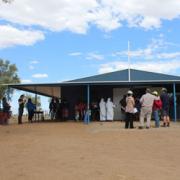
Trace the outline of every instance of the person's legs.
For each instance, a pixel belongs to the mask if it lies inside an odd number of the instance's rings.
[[[166,127],[168,122],[168,121],[167,118],[168,120],[167,115],[167,110],[165,109],[162,110],[163,118],[163,126]]]
[[[155,121],[155,127],[159,127],[159,112],[160,111],[157,110],[153,111],[153,113]]]
[[[170,117],[168,115],[166,118],[167,125],[169,128],[170,124]]]
[[[129,126],[129,117],[130,119],[129,114],[131,113],[126,113],[125,124],[125,126],[126,130]]]
[[[52,109],[50,116],[51,114],[51,120],[54,120],[54,111]]]
[[[147,116],[146,115],[147,119],[147,123],[146,127],[149,128],[150,128],[151,119],[152,111],[151,109],[148,109]]]
[[[130,113],[130,127],[131,129],[134,128],[133,123],[134,118],[134,114],[132,113]]]
[[[29,110],[28,112],[28,120],[30,123],[31,116],[31,112]]]
[[[29,112],[29,122],[33,123],[32,122],[32,119],[34,114],[33,110]]]
[[[168,107],[167,110],[167,114],[166,121],[168,128],[170,125],[170,115],[169,117],[170,111]]]
[[[5,112],[4,115],[4,124],[7,125],[8,123],[8,112]]]
[[[144,122],[145,114],[145,110],[142,106],[140,113],[140,127],[143,128],[144,126]]]
[[[21,109],[19,109],[18,116],[18,124],[22,124],[22,120],[23,110]]]

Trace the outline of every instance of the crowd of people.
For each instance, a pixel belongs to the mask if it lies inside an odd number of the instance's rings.
[[[60,99],[53,97],[51,100],[50,104],[49,105],[49,112],[51,119],[51,120],[55,120],[59,119],[64,120],[68,120],[69,116],[69,103],[65,100],[60,101]]]
[[[163,122],[162,126],[165,127],[169,127],[170,125],[170,108],[172,105],[172,101],[173,101],[167,92],[167,88],[162,88],[160,96],[157,91],[150,92],[152,91],[150,89],[146,89],[146,93],[140,97],[140,99],[134,97],[132,91],[128,90],[126,96],[125,94],[121,100],[120,99],[121,112],[125,114],[125,128],[134,128],[134,122],[135,120],[139,120],[139,129],[143,129],[144,128],[149,129],[151,126],[151,122],[152,116],[154,119],[156,128],[160,127],[160,119],[162,118]],[[103,98],[102,98],[99,104],[100,110],[100,121],[106,121],[113,120],[114,110],[115,106],[109,97],[106,103]],[[144,122],[144,121],[146,120],[146,126]]]
[[[172,100],[168,94],[166,88],[162,88],[160,96],[157,91],[155,91],[151,92],[150,89],[146,89],[146,93],[140,98],[140,103],[141,105],[139,117],[140,121],[140,125],[139,128],[142,129],[146,127],[148,130],[151,126],[151,123],[152,113],[155,121],[155,126],[156,128],[160,127],[160,119],[162,116],[163,122],[163,127],[169,127],[170,125],[170,118],[169,114],[170,110],[170,106],[172,105]],[[128,110],[128,104],[127,102],[126,109],[126,113],[128,112],[133,113],[129,111]],[[144,126],[144,121],[146,118],[146,126]],[[126,117],[126,121],[128,121],[128,117]],[[130,128],[133,128],[133,126],[130,126]],[[128,103],[128,98],[126,100]],[[125,128],[128,128],[126,125]],[[132,96],[132,93],[131,94]]]
[[[125,115],[125,128],[134,128],[134,121],[139,119],[139,129],[147,128],[148,130],[151,126],[151,120],[153,116],[155,123],[155,127],[160,127],[160,119],[163,123],[162,126],[166,127],[170,127],[170,108],[172,105],[173,101],[169,95],[166,88],[162,88],[160,95],[157,91],[150,92],[150,89],[146,89],[146,93],[139,98],[135,97],[132,90],[128,90],[127,92],[119,102],[121,110],[121,113]],[[91,114],[91,119],[100,120],[101,122],[110,121],[114,121],[114,109],[119,107],[112,102],[111,98],[107,98],[106,103],[104,98],[101,98],[100,103],[92,102],[90,106]],[[60,102],[60,99],[52,97],[52,98],[49,104],[49,112],[51,120],[61,119],[62,120],[69,120],[69,103],[64,100]],[[31,97],[27,101],[24,95],[21,95],[18,100],[19,107],[18,110],[18,124],[22,124],[22,118],[25,106],[27,108],[28,116],[28,121],[32,123],[34,113],[36,109],[36,105],[32,103]],[[74,119],[77,121],[83,121],[86,116],[87,110],[87,104],[81,101],[79,101],[74,108]],[[5,97],[2,99],[3,109],[3,114],[4,112],[3,119],[1,116],[1,124],[8,124],[8,120],[11,115],[11,108],[10,104]],[[146,124],[144,123],[146,119]]]

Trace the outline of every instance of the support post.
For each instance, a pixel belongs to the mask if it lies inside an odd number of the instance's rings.
[[[37,109],[37,91],[36,86],[34,87],[35,91],[35,103]]]
[[[176,103],[176,85],[177,84],[173,83],[173,99],[174,105],[173,103],[174,107],[174,122],[178,121],[177,120],[177,116]]]
[[[90,87],[88,83],[87,88],[87,108],[85,116],[84,121],[85,124],[89,124],[90,122]]]

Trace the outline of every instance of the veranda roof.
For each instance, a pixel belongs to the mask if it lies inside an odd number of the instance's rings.
[[[152,84],[168,84],[173,83],[180,84],[180,76],[169,75],[160,73],[149,72],[140,70],[130,69],[131,70],[126,69],[122,70],[103,74],[87,77],[73,80],[59,83],[54,83],[34,84],[13,84],[9,85],[9,87],[25,91],[36,93],[38,94],[52,97],[52,96],[56,97],[60,97],[61,87],[65,86],[84,85],[133,85],[137,85],[141,84],[145,85]]]

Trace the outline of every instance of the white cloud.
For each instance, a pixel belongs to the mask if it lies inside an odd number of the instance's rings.
[[[49,76],[46,74],[33,74],[32,77],[35,78],[47,78]]]
[[[36,60],[32,60],[34,61],[30,61],[30,64],[38,64],[40,62]]]
[[[173,52],[171,53],[160,53],[156,56],[160,59],[173,59],[180,58],[180,52]]]
[[[167,60],[165,61],[161,60],[159,61],[138,61],[132,62],[130,68],[135,69],[143,70],[152,72],[169,73],[175,72],[178,69],[180,69],[180,65],[179,60]],[[98,71],[100,74],[103,73],[115,71],[125,69],[129,68],[128,67],[128,63],[123,61],[114,61],[114,62],[103,64],[100,67]]]
[[[30,64],[29,67],[30,70],[34,70],[35,69],[35,65],[39,63],[39,61],[35,60],[31,61],[28,63]]]
[[[42,32],[38,31],[28,30],[24,30],[18,29],[9,25],[0,25],[0,48],[5,48],[10,47],[16,45],[32,45],[38,41],[44,39],[44,36]]]
[[[92,60],[90,59],[95,60],[103,60],[104,58],[104,56],[100,54],[91,52],[90,54],[89,52],[86,58],[87,59]]]
[[[80,52],[73,52],[68,54],[70,55],[68,56],[79,56],[83,54]]]
[[[168,60],[179,58],[180,56],[180,52],[168,52],[164,53],[164,51],[168,49],[172,46],[175,46],[175,44],[170,42],[165,41],[165,40],[162,34],[160,34],[159,37],[151,39],[150,43],[144,48],[140,48],[136,50],[131,50],[130,48],[129,56],[130,54],[130,58],[136,59],[134,58],[143,59],[152,59],[150,60],[157,59],[170,59]],[[126,51],[123,51],[115,52],[111,55],[114,57],[126,57],[127,59],[128,53],[127,49]]]
[[[32,83],[32,80],[27,79],[23,79],[22,78],[21,83]]]
[[[34,66],[30,65],[29,68],[30,70],[34,70],[36,68]]]
[[[0,18],[10,22],[22,25],[30,26],[35,25],[54,31],[58,31],[67,30],[77,33],[85,34],[91,24],[96,26],[105,31],[110,31],[118,28],[127,23],[130,27],[141,27],[147,29],[158,28],[162,25],[162,20],[171,20],[180,17],[180,0],[145,0],[147,1],[139,0],[128,0],[124,1],[120,0],[75,0],[71,1],[63,0],[48,0],[44,1],[40,0],[18,0],[9,5],[10,4],[2,4],[0,7]]]

